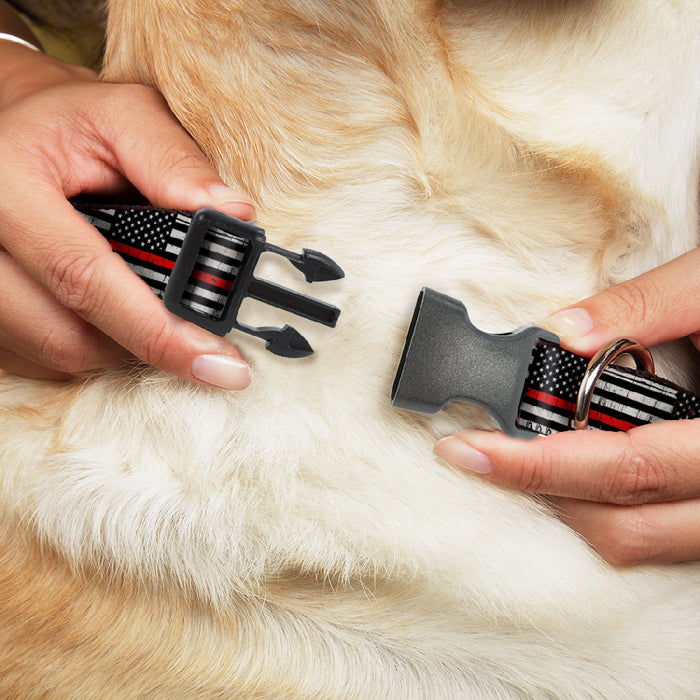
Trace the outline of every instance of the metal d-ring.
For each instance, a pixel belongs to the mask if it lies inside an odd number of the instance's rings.
[[[592,396],[597,382],[606,367],[621,355],[630,355],[633,359],[638,370],[645,370],[650,373],[654,373],[654,361],[648,348],[633,340],[624,338],[619,338],[600,349],[593,357],[588,364],[579,388],[575,409],[573,427],[577,430],[585,429],[588,425],[588,420]]]

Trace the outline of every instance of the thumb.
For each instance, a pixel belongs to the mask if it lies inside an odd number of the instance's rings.
[[[553,314],[541,322],[542,326],[558,334],[564,346],[585,356],[590,356],[601,347],[619,337],[631,337],[649,346],[689,335],[700,350],[700,267],[700,247],[686,254],[631,280],[613,286],[581,302]]]
[[[127,179],[154,205],[159,207],[194,210],[204,207],[212,207],[239,219],[248,220],[255,218],[255,210],[249,198],[244,194],[227,186],[201,150],[171,112],[162,96],[149,87],[120,85],[120,91],[138,92],[137,98],[129,101],[128,119],[122,110],[115,110],[112,121],[107,128],[111,131],[108,140],[118,161],[118,167]],[[103,121],[100,126],[105,129]]]

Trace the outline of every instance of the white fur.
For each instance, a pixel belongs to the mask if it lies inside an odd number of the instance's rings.
[[[171,54],[167,9],[152,50],[176,77],[169,84],[164,68],[136,65],[128,51],[140,43],[111,35],[111,70],[120,78],[155,82],[233,185],[248,171],[256,182],[261,224],[276,244],[321,249],[343,265],[347,278],[312,290],[344,311],[336,331],[293,319],[317,351],[309,360],[284,360],[266,353],[257,341],[231,336],[254,366],[254,384],[241,394],[202,388],[142,368],[111,372],[72,389],[5,376],[0,385],[0,502],[4,519],[48,542],[79,572],[94,566],[107,577],[134,576],[145,586],[164,585],[250,622],[252,651],[242,650],[230,687],[242,686],[259,666],[288,677],[299,696],[369,698],[694,697],[700,686],[700,566],[696,564],[617,570],[604,562],[539,500],[454,471],[431,454],[433,441],[462,425],[489,425],[485,413],[458,405],[430,418],[391,409],[390,386],[417,291],[425,284],[464,300],[476,325],[496,332],[510,329],[679,254],[698,243],[699,23],[695,2],[501,3],[449,6],[442,29],[454,77],[451,83],[429,36],[422,37],[410,3],[375,3],[404,59],[391,77],[362,55],[322,52],[324,22],[307,47],[294,48],[263,58],[264,41],[255,32],[233,57],[212,46],[208,71],[219,70],[217,88],[233,100],[244,95],[252,126],[270,130],[260,137],[222,131],[234,122],[225,104],[187,96],[185,59]],[[300,286],[295,271],[266,260],[266,271],[285,284]],[[660,365],[682,383],[692,380],[679,359]],[[273,93],[286,79],[313,76],[280,99]],[[343,3],[317,12],[338,21],[348,9]],[[285,314],[258,308],[266,322],[290,322]],[[140,11],[126,2],[114,3],[113,13]],[[306,608],[298,609],[298,586],[307,591]],[[267,595],[269,608],[249,603]],[[288,169],[266,172],[268,162]],[[318,102],[305,89],[316,84]]]

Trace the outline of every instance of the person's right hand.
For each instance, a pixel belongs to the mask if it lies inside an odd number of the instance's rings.
[[[109,243],[74,209],[67,199],[87,191],[107,197],[133,185],[155,206],[188,210],[210,207],[242,219],[252,219],[255,210],[245,196],[227,187],[190,137],[179,124],[160,95],[149,87],[100,83],[92,71],[68,65],[20,45],[0,40],[0,63],[6,71],[0,78],[0,327],[0,367],[18,374],[47,378],[78,377],[95,370],[116,365],[132,356],[179,377],[231,389],[242,389],[250,382],[250,370],[233,344],[169,313],[153,292],[110,247]]]

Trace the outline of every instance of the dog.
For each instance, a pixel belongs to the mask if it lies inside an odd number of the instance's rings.
[[[250,193],[269,240],[290,249],[317,248],[339,262],[347,276],[323,286],[322,297],[343,310],[336,329],[295,321],[317,352],[307,359],[281,359],[241,333],[231,337],[255,369],[250,389],[230,393],[184,382],[145,367],[125,367],[68,385],[6,376],[0,381],[2,538],[0,553],[0,693],[3,697],[294,698],[696,698],[700,684],[700,567],[697,563],[621,568],[606,563],[537,496],[508,490],[455,471],[432,454],[433,441],[462,426],[492,427],[484,410],[460,403],[430,417],[391,408],[391,385],[418,291],[426,285],[464,301],[476,326],[491,332],[506,332],[679,255],[698,244],[698,183],[700,22],[695,1],[630,3],[619,0],[452,1],[436,0],[261,0],[255,4],[229,0],[110,0],[104,79],[154,85],[230,185]],[[692,387],[698,372],[683,351],[669,346],[657,354],[659,373]],[[288,314],[248,301],[241,312],[259,323],[285,324]],[[270,259],[262,264],[277,282],[303,289],[290,265]]]

